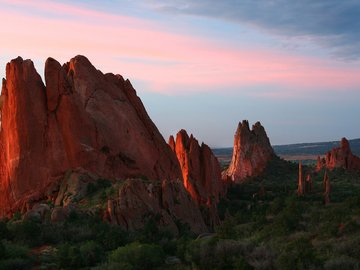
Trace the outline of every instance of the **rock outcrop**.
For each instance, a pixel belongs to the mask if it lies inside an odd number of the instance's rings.
[[[253,125],[252,130],[250,130],[248,121],[245,120],[239,124],[234,137],[234,146],[232,159],[229,168],[223,172],[223,180],[230,180],[236,182],[240,182],[248,177],[260,175],[266,167],[268,163],[275,155],[263,126],[258,122]]]
[[[308,193],[312,192],[313,190],[313,183],[311,174],[307,174],[305,181],[305,192]]]
[[[207,230],[203,220],[199,209],[188,193],[184,188],[183,184],[180,180],[176,181],[171,181],[165,180],[160,183],[146,183],[142,180],[138,179],[128,179],[118,191],[118,197],[113,200],[109,200],[107,204],[106,218],[113,224],[119,224],[129,230],[137,230],[142,228],[149,218],[153,218],[159,227],[166,229],[175,234],[178,233],[177,221],[189,225],[193,232],[200,233]]]
[[[325,171],[324,176],[323,182],[324,196],[324,204],[326,205],[330,203],[330,196],[331,188],[330,181],[327,171]]]
[[[176,156],[167,144],[147,114],[143,105],[129,81],[123,79],[120,75],[104,74],[98,70],[83,56],[77,56],[62,66],[55,60],[50,58],[46,61],[45,70],[46,87],[35,69],[32,61],[19,58],[12,60],[6,67],[6,77],[3,81],[1,99],[2,103],[0,141],[0,204],[1,216],[19,209],[30,199],[35,200],[43,195],[43,191],[64,176],[68,169],[80,168],[105,178],[111,179],[144,177],[152,181],[157,181],[182,179],[182,174]]]
[[[202,205],[207,211],[204,215],[207,224],[212,227],[219,223],[219,219],[216,206],[219,201],[220,196],[224,194],[225,190],[225,186],[221,179],[221,171],[220,164],[210,148],[204,142],[200,145],[196,138],[194,138],[192,134],[189,136],[185,130],[180,130],[176,136],[176,142],[173,136],[170,136],[169,140],[169,144],[172,150],[175,152],[179,162],[183,177],[184,185],[185,189],[189,192],[194,201],[199,205]]]
[[[346,170],[360,170],[360,158],[352,154],[350,146],[348,141],[346,138],[342,138],[340,143],[340,147],[334,148],[330,151],[326,153],[326,157],[325,160],[318,157],[317,165],[315,170],[320,171],[324,167],[330,170],[337,168],[342,168]]]
[[[196,138],[194,138],[192,134],[189,136],[185,130],[180,130],[176,136],[176,142],[173,136],[170,136],[169,141],[170,146],[176,154],[179,162],[183,177],[184,182],[184,186],[190,194],[194,200],[200,204],[205,204],[209,205],[218,202],[220,194],[222,194],[224,190],[224,186],[221,180],[221,171],[220,164],[210,148],[206,144],[202,143],[200,146]]]
[[[305,193],[305,183],[302,170],[302,164],[300,160],[299,164],[298,179],[298,187],[297,192],[298,196],[303,196]]]
[[[299,163],[298,182],[298,187],[297,192],[298,196],[302,196],[306,194],[311,193],[313,189],[313,184],[311,174],[309,173],[306,174],[306,177],[304,177],[305,174],[303,170],[302,162],[300,160]]]

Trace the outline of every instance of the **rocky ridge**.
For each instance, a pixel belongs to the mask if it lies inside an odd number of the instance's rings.
[[[146,179],[150,183],[161,183],[162,188],[154,189],[153,193],[146,193],[140,201],[135,200],[136,193],[146,189],[138,180],[131,181],[119,190],[116,200],[123,203],[113,208],[116,216],[122,216],[121,223],[130,224],[132,217],[123,213],[137,215],[138,219],[144,218],[145,212],[163,213],[167,212],[175,213],[170,217],[164,214],[161,222],[169,224],[177,218],[182,222],[188,223],[193,231],[204,231],[205,227],[197,205],[191,200],[183,186],[178,184],[182,182],[182,173],[176,156],[151,120],[130,82],[119,75],[105,74],[98,70],[83,56],[77,56],[62,66],[56,60],[49,58],[45,65],[45,86],[31,61],[18,57],[6,65],[6,77],[3,81],[1,98],[2,102],[0,141],[0,191],[3,195],[0,199],[1,216],[11,215],[16,211],[30,211],[43,200],[53,201],[59,207],[67,207],[75,199],[68,194],[76,196],[76,201],[80,200],[81,194],[85,194],[88,184],[99,178],[106,178],[114,182],[126,179]],[[176,207],[168,198],[177,198]],[[64,211],[57,210],[58,216],[66,216]],[[136,229],[137,225],[127,225],[129,229]],[[190,208],[195,213],[187,216]],[[134,198],[129,197],[130,192],[134,192]],[[152,208],[145,202],[147,197]],[[135,205],[135,210],[129,210]]]

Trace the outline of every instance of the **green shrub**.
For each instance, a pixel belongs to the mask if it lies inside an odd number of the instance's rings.
[[[10,229],[12,235],[14,235],[14,239],[17,243],[18,242],[32,246],[36,246],[41,244],[42,243],[41,234],[41,229],[40,224],[30,220],[26,220],[28,221],[20,221],[9,224],[9,231]]]
[[[325,262],[324,267],[325,270],[359,270],[360,268],[360,261],[357,259],[346,256],[343,256],[339,257],[333,258]]]
[[[7,259],[0,261],[0,269],[9,270],[14,270],[31,269],[33,265],[33,261],[27,258],[10,258],[8,259]]]
[[[86,242],[81,244],[79,249],[82,259],[82,265],[85,266],[94,266],[98,263],[103,259],[103,250],[101,246],[94,241],[88,241]]]
[[[82,259],[79,248],[75,245],[73,246],[67,243],[66,243],[59,246],[58,249],[56,256],[58,264],[60,268],[80,268],[83,264]]]
[[[276,265],[277,269],[282,270],[291,270],[296,269],[300,270],[305,269],[310,269],[315,267],[320,264],[319,260],[315,257],[315,251],[312,245],[308,239],[301,237],[298,239],[294,240],[287,244],[278,257],[276,261]]]
[[[131,269],[138,270],[136,269],[143,270],[152,269],[159,266],[163,264],[165,258],[165,254],[160,246],[153,244],[143,244],[136,242],[130,244],[123,247],[120,247],[110,253],[109,257],[109,261],[112,262],[126,264],[130,265],[134,268]]]

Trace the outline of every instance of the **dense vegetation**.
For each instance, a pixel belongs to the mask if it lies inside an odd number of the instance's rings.
[[[263,176],[248,180],[245,184],[229,187],[227,197],[220,202],[218,209],[223,222],[216,228],[215,233],[199,237],[191,234],[184,225],[179,224],[181,235],[176,237],[157,228],[154,218],[149,218],[143,230],[136,233],[127,233],[120,227],[106,224],[97,216],[82,216],[74,211],[66,222],[54,224],[49,221],[42,223],[35,220],[22,221],[18,214],[11,220],[0,222],[0,269],[29,269],[33,267],[37,269],[182,269],[343,269],[360,269],[360,174],[346,172],[340,169],[329,173],[332,188],[330,205],[325,206],[323,202],[322,187],[323,171],[314,176],[314,191],[300,198],[296,194],[297,165],[274,159]]]

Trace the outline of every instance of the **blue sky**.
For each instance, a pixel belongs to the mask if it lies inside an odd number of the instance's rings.
[[[2,21],[0,31],[2,38],[0,60],[0,75],[4,77],[6,63],[19,55],[33,60],[38,71],[42,75],[44,62],[49,55],[64,63],[77,54],[85,54],[95,66],[104,72],[118,73],[131,80],[151,117],[165,138],[183,128],[212,147],[231,146],[237,122],[247,119],[252,123],[259,121],[264,125],[273,144],[337,140],[344,136],[350,139],[360,137],[360,126],[358,118],[360,114],[360,1],[309,1],[262,0],[224,1],[152,0],[142,1],[92,1],[0,0]]]

